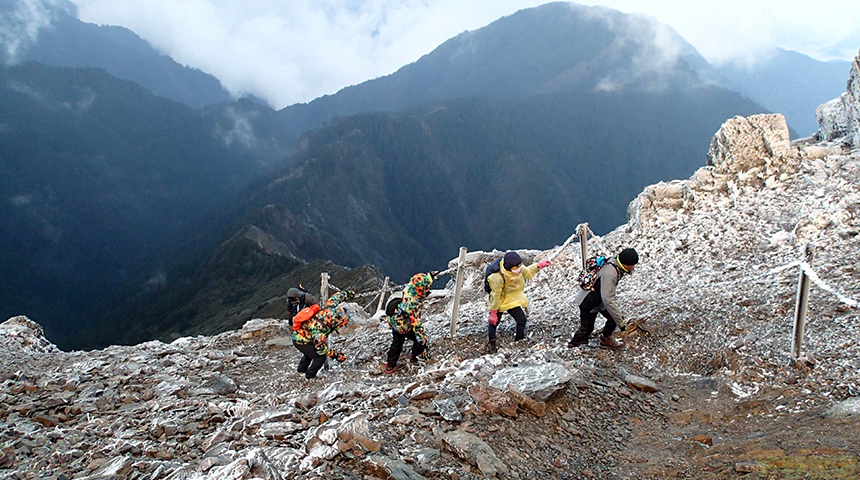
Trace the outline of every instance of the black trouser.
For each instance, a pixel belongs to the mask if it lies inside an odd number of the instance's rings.
[[[522,340],[525,336],[525,328],[527,317],[524,311],[521,307],[515,307],[504,312],[498,311],[498,323],[501,323],[502,315],[506,313],[512,316],[516,322],[516,327],[515,340]],[[488,324],[488,339],[491,341],[495,340],[496,336],[497,325]]]
[[[303,345],[293,344],[302,354],[302,355],[297,368],[298,373],[305,373],[306,379],[311,379],[317,377],[315,376],[325,363],[326,357],[317,353],[313,343]]]
[[[406,338],[412,340],[411,356],[418,359],[425,350],[427,346],[418,341],[414,332],[410,331],[404,334],[400,334],[396,330],[392,329],[393,339],[388,352],[387,361],[387,367],[390,369],[396,366],[403,349]]]
[[[599,313],[606,318],[606,323],[602,332],[602,336],[607,337],[611,336],[617,326],[616,322],[602,306],[602,299],[599,291],[594,291],[589,293],[579,306],[580,312],[580,325],[579,329],[575,334],[571,342],[576,345],[585,343],[593,330],[597,314]]]

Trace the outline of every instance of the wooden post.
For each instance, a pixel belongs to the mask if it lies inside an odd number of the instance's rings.
[[[382,310],[384,305],[385,299],[385,295],[388,287],[389,277],[385,276],[383,284],[382,289],[380,293],[380,297],[377,310],[378,311]]]
[[[584,270],[586,266],[586,260],[588,257],[588,223],[583,223],[577,226],[577,232],[580,239],[581,253],[582,269]]]
[[[456,326],[460,301],[460,297],[462,288],[465,262],[467,250],[466,246],[461,246],[459,254],[459,260],[457,269],[455,293],[454,302],[452,310],[451,325],[451,336],[453,337],[456,332]]]
[[[808,307],[808,299],[810,291],[811,281],[804,271],[804,267],[802,264],[800,268],[797,297],[796,301],[795,316],[792,339],[791,352],[792,361],[796,361],[800,354],[800,350],[802,346],[805,329]],[[812,261],[812,246],[808,243],[805,250],[806,258],[806,264]]]
[[[323,306],[328,299],[328,283],[329,277],[328,273],[323,272],[321,275],[321,284],[320,289],[321,295],[320,300],[320,304]]]

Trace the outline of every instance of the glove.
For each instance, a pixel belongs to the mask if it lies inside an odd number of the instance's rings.
[[[346,356],[341,352],[332,352],[331,356],[337,360],[338,362],[342,362],[346,360]]]
[[[538,269],[541,269],[551,265],[551,262],[548,260],[541,260],[537,265]]]
[[[490,311],[488,320],[491,325],[495,326],[497,325],[499,320],[498,315],[498,311]]]
[[[353,290],[346,290],[345,295],[345,299],[350,300],[348,299],[352,299],[356,296],[356,292]]]

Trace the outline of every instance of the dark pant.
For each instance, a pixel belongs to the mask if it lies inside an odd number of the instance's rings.
[[[388,352],[387,361],[387,368],[393,368],[396,366],[403,349],[406,338],[412,340],[411,357],[418,359],[427,346],[418,341],[414,332],[410,331],[404,334],[400,334],[396,330],[392,329],[393,339]]]
[[[525,328],[527,317],[524,311],[521,307],[516,307],[504,312],[498,312],[499,324],[504,313],[507,313],[513,317],[516,322],[516,327],[515,340],[522,340],[525,336]],[[488,324],[488,339],[491,341],[495,340],[496,336],[497,325]]]
[[[302,355],[297,368],[298,373],[305,373],[306,378],[309,379],[315,378],[317,373],[325,363],[326,357],[317,353],[313,344],[307,344],[303,345],[293,344],[302,354]]]
[[[572,344],[577,345],[585,343],[593,330],[597,314],[599,313],[606,318],[606,323],[603,329],[602,336],[607,337],[611,336],[617,326],[616,322],[606,310],[602,308],[602,299],[599,291],[595,291],[588,294],[580,305],[580,326],[578,330],[571,341]],[[598,309],[598,311],[593,310]]]

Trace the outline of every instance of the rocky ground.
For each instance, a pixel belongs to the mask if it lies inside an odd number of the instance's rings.
[[[641,253],[637,271],[619,284],[620,304],[632,319],[620,351],[600,350],[594,337],[588,347],[569,349],[566,344],[579,319],[571,300],[581,259],[579,242],[547,251],[519,251],[528,262],[549,258],[554,262],[529,283],[529,339],[513,343],[513,320],[502,318],[499,354],[485,354],[486,306],[481,270],[498,253],[470,252],[455,334],[450,330],[454,285],[436,285],[423,313],[432,348],[432,360],[392,375],[379,369],[391,335],[384,324],[354,303],[351,327],[330,340],[350,356],[310,382],[294,371],[299,356],[287,338],[286,324],[276,319],[254,319],[235,332],[85,352],[61,352],[43,336],[39,325],[22,316],[0,325],[0,478],[271,479],[668,478],[723,479],[860,478],[860,399],[860,317],[855,306],[860,290],[860,152],[840,143],[788,142],[788,130],[780,115],[731,119],[715,137],[707,166],[687,180],[649,186],[631,205],[630,222],[604,237],[588,238],[589,252],[610,253],[631,245]],[[802,264],[814,278],[802,355],[790,356],[798,276]],[[815,254],[803,265],[807,244]]]

